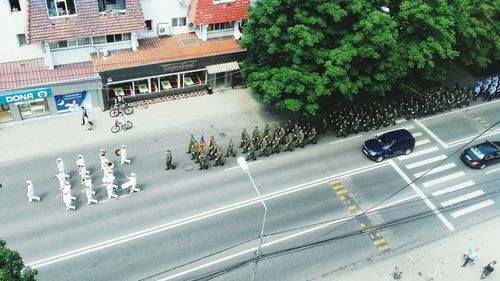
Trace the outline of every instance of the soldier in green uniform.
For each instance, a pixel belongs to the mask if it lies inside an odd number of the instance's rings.
[[[222,152],[220,148],[218,147],[216,148],[215,157],[215,162],[214,166],[218,166],[219,165],[223,166],[224,164],[224,163],[222,159]]]
[[[229,157],[229,155],[232,155],[233,158],[234,156],[235,158],[236,154],[234,151],[234,145],[232,139],[230,139],[229,142],[226,155],[225,156],[225,157]]]
[[[200,166],[199,170],[206,169],[208,169],[208,165],[206,165],[206,155],[204,151],[201,151],[198,156],[198,161]]]
[[[192,156],[191,160],[197,159],[198,144],[196,140],[194,140],[192,145],[191,146],[190,151]]]
[[[265,155],[266,157],[269,156],[268,147],[268,136],[264,136],[261,141],[260,144],[260,154],[259,156]]]
[[[241,136],[240,144],[240,148],[243,148],[244,146],[245,140],[249,140],[250,137],[249,136],[246,130],[247,129],[243,129]]]
[[[217,145],[213,136],[211,136],[209,144],[209,159],[212,160],[214,158],[217,146]]]
[[[283,151],[293,151],[294,149],[293,138],[294,140],[293,135],[292,133],[288,133],[285,138],[285,147]]]
[[[296,145],[302,147],[302,149],[305,145],[305,141],[304,140],[305,136],[303,130],[299,128],[296,135]]]
[[[165,170],[174,169],[176,168],[176,166],[172,164],[172,155],[170,150],[167,150],[166,153],[166,166]]]
[[[324,118],[322,119],[321,128],[321,133],[326,133],[328,129],[328,123],[326,118]]]
[[[251,160],[249,159],[256,160],[255,152],[255,148],[253,143],[251,141],[248,147],[246,162],[247,161]]]
[[[188,154],[192,152],[192,150],[191,150],[193,145],[195,141],[195,139],[193,135],[191,133],[190,140],[188,148],[188,152],[187,152]]]
[[[257,126],[256,126],[253,131],[252,137],[252,141],[254,145],[259,143],[260,141],[260,133]]]
[[[279,153],[281,152],[280,145],[279,147],[281,140],[282,139],[275,137],[272,142],[271,147],[271,153]]]
[[[317,142],[317,133],[315,128],[314,126],[312,127],[311,128],[308,133],[308,138],[307,143],[311,143],[316,144]]]

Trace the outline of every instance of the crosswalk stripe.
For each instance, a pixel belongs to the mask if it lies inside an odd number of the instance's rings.
[[[411,169],[426,165],[431,163],[440,161],[446,158],[448,156],[444,155],[441,155],[434,157],[417,162],[410,164],[406,165],[407,170],[408,169]]]
[[[447,207],[470,199],[483,195],[484,195],[484,191],[480,190],[478,190],[473,192],[457,197],[452,199],[441,203],[442,208],[443,207]]]
[[[448,181],[465,175],[465,173],[461,171],[456,173],[455,173],[439,178],[423,183],[423,186],[425,187],[429,187]]]
[[[410,125],[402,127],[402,129],[411,130],[415,128],[413,125]]]
[[[400,156],[396,159],[400,160],[404,160],[416,157],[429,153],[433,152],[438,150],[438,148],[434,146],[420,151],[414,152],[408,155]]]
[[[444,194],[462,189],[468,187],[472,186],[476,183],[470,180],[447,188],[442,189],[438,191],[432,193],[432,196],[438,196]]]
[[[457,211],[450,214],[454,218],[456,218],[472,212],[480,209],[494,204],[495,202],[491,199],[489,199],[474,205],[468,207]]]
[[[418,178],[424,174],[425,174],[425,176],[431,175],[437,173],[451,168],[456,167],[456,164],[453,163],[449,163],[442,166],[437,167],[431,170],[428,170],[414,174],[414,176]],[[429,172],[426,174],[424,173]]]
[[[415,144],[415,146],[420,146],[431,142],[430,141],[429,139],[422,139],[424,140],[417,141]]]
[[[415,139],[415,137],[419,137],[423,135],[421,132],[415,132],[417,133],[413,133],[412,135]]]

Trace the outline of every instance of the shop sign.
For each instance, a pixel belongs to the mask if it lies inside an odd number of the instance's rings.
[[[43,98],[51,97],[52,93],[50,88],[42,88],[40,89],[34,89],[34,90],[15,93],[0,94],[0,104],[6,104],[11,103],[28,101]]]
[[[69,94],[62,95],[58,95],[54,96],[56,107],[58,113],[69,112],[75,111],[79,110],[82,105],[87,109],[92,107],[91,95],[87,93],[87,90],[82,92],[78,92]]]
[[[181,63],[171,64],[163,64],[161,65],[163,72],[168,73],[175,72],[179,72],[189,70],[195,68],[195,62],[197,62],[193,60],[191,61],[186,61]]]

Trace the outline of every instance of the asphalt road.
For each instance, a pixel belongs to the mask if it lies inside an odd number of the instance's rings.
[[[164,131],[145,130],[120,140],[104,138],[97,144],[68,147],[61,153],[47,153],[0,163],[3,186],[14,186],[29,178],[35,182],[35,192],[43,198],[40,203],[26,204],[25,188],[3,188],[0,200],[0,237],[8,241],[9,246],[19,251],[28,265],[38,268],[40,280],[192,280],[231,269],[213,280],[250,280],[255,264],[247,262],[254,257],[264,211],[246,174],[238,168],[235,158],[227,158],[225,166],[199,172],[185,152],[189,133],[203,131],[207,139],[212,134],[224,149],[230,137],[238,143],[241,126],[246,124],[247,130],[253,128],[252,120],[273,120],[271,115],[262,119],[254,112],[243,115],[225,116],[214,115],[205,121],[213,127],[203,128],[202,124],[185,124],[169,127],[167,138]],[[498,201],[500,166],[479,171],[466,168],[454,152],[499,119],[497,102],[415,121],[407,121],[378,132],[404,127],[411,131],[418,145],[412,154],[376,163],[365,158],[360,149],[362,142],[377,132],[365,132],[339,140],[331,134],[321,136],[318,144],[268,157],[262,157],[250,165],[250,171],[269,208],[265,227],[264,258],[259,262],[257,280],[323,280],[362,265],[363,261],[381,259],[392,253],[416,246],[498,215]],[[97,152],[102,147],[112,151],[125,141],[133,164],[115,167],[115,175],[121,185],[125,174],[135,172],[143,192],[129,196],[122,190],[120,199],[107,201],[103,188],[97,191],[98,205],[87,206],[83,194],[77,199],[77,211],[65,211],[57,189],[57,181],[51,178],[55,171],[54,159],[63,156],[67,169],[71,167],[74,192],[81,189],[72,158],[77,154],[84,154],[94,182],[100,181]],[[163,171],[164,151],[166,147],[172,150],[177,170]],[[500,127],[496,126],[481,139],[500,139]],[[382,226],[376,231],[369,231],[370,226]],[[367,214],[359,217],[353,216],[371,209]],[[243,267],[231,268],[240,263]]]

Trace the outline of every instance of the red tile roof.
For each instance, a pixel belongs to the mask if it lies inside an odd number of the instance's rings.
[[[77,16],[71,16],[49,19],[46,0],[30,0],[28,3],[28,42],[33,43],[44,41],[53,42],[63,40],[68,40],[87,37],[114,34],[127,33],[144,30],[145,26],[140,0],[126,0],[126,9],[125,13],[118,13],[114,11],[109,13],[99,14],[98,2],[94,0],[75,0]]]
[[[249,14],[250,0],[236,0],[233,2],[217,4],[213,4],[213,0],[191,0],[191,1],[188,13],[189,20],[196,25],[199,25],[217,23],[235,21],[248,18]]]
[[[211,39],[205,42],[200,39],[193,33],[186,33],[169,37],[159,38],[143,39],[139,40],[139,49],[135,52],[130,49],[110,51],[109,57],[103,59],[98,57],[93,53],[92,60],[95,65],[98,72],[144,65],[162,63],[202,57],[241,52],[246,51],[240,48],[239,43],[232,37],[223,37],[216,39]]]
[[[50,83],[74,80],[79,79],[97,77],[97,74],[94,65],[90,62],[68,64],[55,67],[55,69],[48,69],[45,65],[43,59],[34,59],[32,60],[28,60],[4,63],[0,63],[0,90],[4,90],[20,88],[33,86]]]

